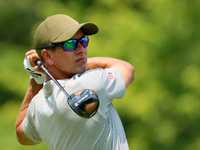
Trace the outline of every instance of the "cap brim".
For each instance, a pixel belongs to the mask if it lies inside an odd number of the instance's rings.
[[[78,24],[69,28],[63,32],[59,37],[58,35],[58,38],[51,42],[54,43],[60,43],[66,41],[70,39],[77,33],[79,29],[83,29],[82,30],[85,36],[86,35],[92,35],[97,33],[99,29],[98,28],[94,23],[87,22],[87,23]]]

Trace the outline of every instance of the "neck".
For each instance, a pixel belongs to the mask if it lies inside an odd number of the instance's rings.
[[[56,80],[67,79],[71,78],[73,75],[72,74],[68,74],[61,71],[54,67],[46,67],[49,72]],[[46,75],[46,81],[52,80],[50,76],[47,74]]]
[[[67,79],[71,78],[73,76],[66,76],[68,75],[63,76],[59,75],[56,75],[52,73],[51,74],[56,80]],[[51,77],[48,77],[50,76],[46,74],[46,81],[52,80]]]

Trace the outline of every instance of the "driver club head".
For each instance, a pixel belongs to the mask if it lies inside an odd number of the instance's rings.
[[[67,98],[67,101],[69,105],[74,111],[76,113],[80,116],[84,118],[90,118],[95,115],[98,109],[99,105],[99,99],[95,91],[94,91],[90,89],[84,89],[84,90],[77,93],[75,93],[71,95]]]

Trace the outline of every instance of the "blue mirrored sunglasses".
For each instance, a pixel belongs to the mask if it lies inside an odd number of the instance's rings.
[[[56,43],[50,44],[52,45],[44,46],[36,47],[36,49],[50,48],[59,47],[63,47],[63,50],[66,51],[74,51],[77,47],[79,42],[85,49],[87,47],[89,42],[89,38],[88,37],[84,37],[80,39],[72,39],[68,40],[65,42],[57,44]]]
[[[79,42],[85,49],[87,47],[89,42],[89,38],[88,37],[84,37],[80,39],[72,39],[62,43],[56,44],[54,45],[63,47],[63,50],[66,51],[74,51],[77,47]]]

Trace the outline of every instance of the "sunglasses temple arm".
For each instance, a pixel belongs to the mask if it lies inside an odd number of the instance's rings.
[[[64,93],[68,98],[70,96],[63,88],[60,84],[50,73],[44,66],[41,60],[37,60],[36,63],[38,66],[42,68],[45,72],[46,73],[47,73],[50,78],[56,83],[54,84],[58,84],[57,85]]]

